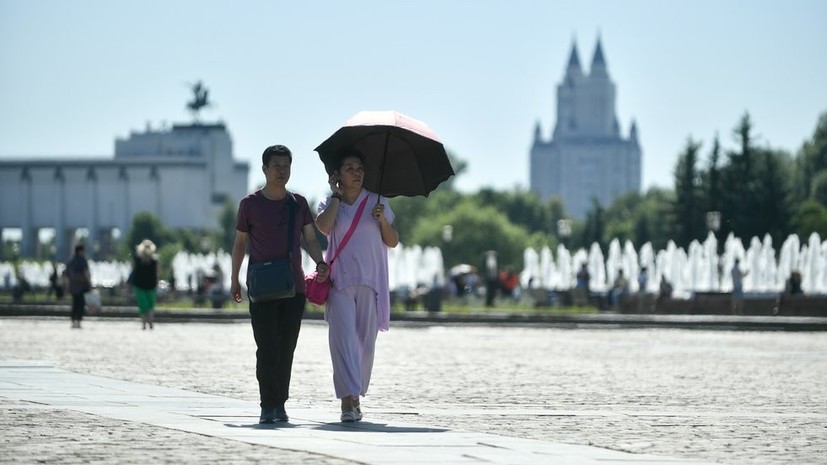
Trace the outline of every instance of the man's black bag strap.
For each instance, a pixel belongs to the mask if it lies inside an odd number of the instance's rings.
[[[297,213],[298,203],[293,194],[287,190],[288,225],[288,239],[287,243],[288,253],[288,261],[292,267],[293,255],[293,243],[295,231],[295,218]]]

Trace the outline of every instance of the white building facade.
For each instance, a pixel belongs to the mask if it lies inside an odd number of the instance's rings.
[[[22,232],[20,255],[26,257],[35,256],[40,230],[48,229],[54,230],[55,258],[61,261],[69,257],[78,230],[86,230],[87,254],[94,256],[97,250],[106,247],[118,233],[123,234],[129,229],[134,215],[140,212],[149,212],[159,217],[164,225],[171,228],[209,229],[218,227],[218,215],[227,200],[235,204],[247,193],[248,163],[234,160],[231,137],[224,124],[196,124],[176,125],[169,129],[132,132],[128,138],[115,140],[115,157],[99,159],[77,158],[0,160],[0,229],[16,229]]]
[[[530,188],[545,200],[557,197],[562,198],[566,210],[571,217],[583,220],[593,205],[594,198],[604,207],[623,194],[640,191],[642,155],[638,140],[636,122],[632,122],[628,137],[622,136],[616,114],[616,88],[609,76],[601,45],[598,38],[589,73],[585,74],[581,68],[577,47],[573,44],[564,78],[557,88],[557,104],[556,123],[550,140],[544,140],[540,123],[536,126],[530,157]]]

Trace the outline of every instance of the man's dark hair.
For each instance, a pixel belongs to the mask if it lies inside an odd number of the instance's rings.
[[[84,244],[77,244],[74,248],[75,255],[81,252],[85,252],[85,248]]]
[[[276,156],[284,156],[288,158],[292,165],[292,154],[290,150],[285,146],[279,144],[270,146],[265,149],[262,155],[262,162],[263,166],[268,166],[270,161],[271,157]]]

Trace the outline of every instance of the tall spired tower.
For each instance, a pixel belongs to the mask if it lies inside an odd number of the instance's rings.
[[[588,75],[581,67],[577,46],[573,43],[563,80],[557,87],[557,104],[556,123],[550,140],[544,140],[540,123],[537,123],[530,155],[530,188],[544,199],[558,197],[563,200],[566,210],[574,219],[583,219],[592,207],[594,198],[604,207],[618,197],[641,189],[641,151],[638,141],[636,124],[633,120],[627,137],[623,138],[616,114],[616,88],[609,75],[600,39],[598,38]]]

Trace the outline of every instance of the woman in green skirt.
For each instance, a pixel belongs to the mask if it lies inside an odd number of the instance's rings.
[[[133,261],[133,268],[131,278],[131,283],[134,288],[135,296],[144,329],[148,326],[153,330],[153,323],[159,272],[159,261],[156,255],[156,245],[150,240],[145,238],[136,248],[136,254]]]

